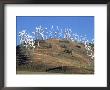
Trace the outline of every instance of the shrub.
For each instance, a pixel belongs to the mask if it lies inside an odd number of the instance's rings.
[[[61,40],[58,42],[63,43],[69,43],[69,41],[67,40]]]
[[[63,43],[59,45],[61,46],[59,47],[66,48],[67,48],[67,45]]]
[[[89,42],[89,46],[91,46],[91,48],[94,48],[94,44],[90,43]]]
[[[66,48],[63,52],[67,53],[68,54],[73,55],[73,50],[68,48]]]
[[[48,43],[47,46],[47,48],[52,48],[52,44],[50,43]]]
[[[76,46],[77,48],[81,48],[81,46],[77,45]]]
[[[41,45],[41,48],[52,48],[52,44],[50,43],[45,43]]]

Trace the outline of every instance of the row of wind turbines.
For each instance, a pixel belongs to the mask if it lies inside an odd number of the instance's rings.
[[[22,45],[28,49],[32,48],[33,50],[33,52],[36,47],[40,47],[40,43],[39,45],[40,40],[45,40],[54,38],[55,39],[63,39],[73,41],[73,42],[76,41],[80,43],[83,43],[85,47],[86,51],[87,49],[87,54],[90,58],[91,56],[91,59],[94,59],[94,52],[92,48],[89,44],[90,41],[87,39],[86,35],[82,36],[81,34],[81,36],[76,33],[73,33],[71,29],[72,28],[63,28],[65,29],[59,28],[57,25],[56,27],[52,25],[51,28],[45,28],[40,25],[41,26],[36,26],[35,31],[34,30],[31,34],[33,35],[29,35],[26,31],[27,30],[22,30],[20,33],[19,31],[20,45]],[[37,46],[35,46],[35,40],[37,40]],[[92,38],[91,43],[94,44],[94,39],[93,40]]]

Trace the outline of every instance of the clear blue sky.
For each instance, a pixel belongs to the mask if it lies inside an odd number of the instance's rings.
[[[93,39],[94,37],[94,16],[16,16],[16,26],[17,44],[19,44],[18,32],[19,32],[25,29],[28,33],[30,33],[35,30],[36,26],[39,26],[40,25],[44,27],[51,28],[52,24],[54,26],[58,26],[58,27],[63,29],[64,28],[71,28],[73,33],[77,33],[79,35],[86,35],[89,40]]]

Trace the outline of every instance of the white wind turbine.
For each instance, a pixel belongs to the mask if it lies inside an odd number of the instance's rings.
[[[35,43],[33,37],[27,34],[25,30],[24,30],[20,32],[19,31],[20,40],[20,44],[21,44],[27,48],[27,49],[31,49],[29,48],[32,47],[34,51],[35,45],[34,47]]]
[[[40,39],[44,40],[45,35],[44,37],[44,29],[40,26],[38,27],[36,27],[36,31],[35,32],[31,32],[35,35],[35,39],[38,41],[37,46],[40,47],[40,42],[39,44]]]

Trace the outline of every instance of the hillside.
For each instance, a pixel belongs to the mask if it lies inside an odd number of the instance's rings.
[[[27,49],[21,45],[18,45],[16,48],[17,62],[16,66],[17,70],[17,74],[26,74],[28,71],[28,74],[32,74],[33,72],[37,74],[43,73],[48,74],[59,74],[63,73],[68,74],[93,74],[94,72],[94,60],[93,60],[88,56],[87,55],[86,49],[85,49],[83,44],[75,42],[68,41],[68,40],[53,39],[49,39],[47,40],[43,40],[39,42],[40,46],[41,47],[37,47],[37,43],[38,43],[36,40],[36,48],[34,50],[30,48],[31,49]]]

